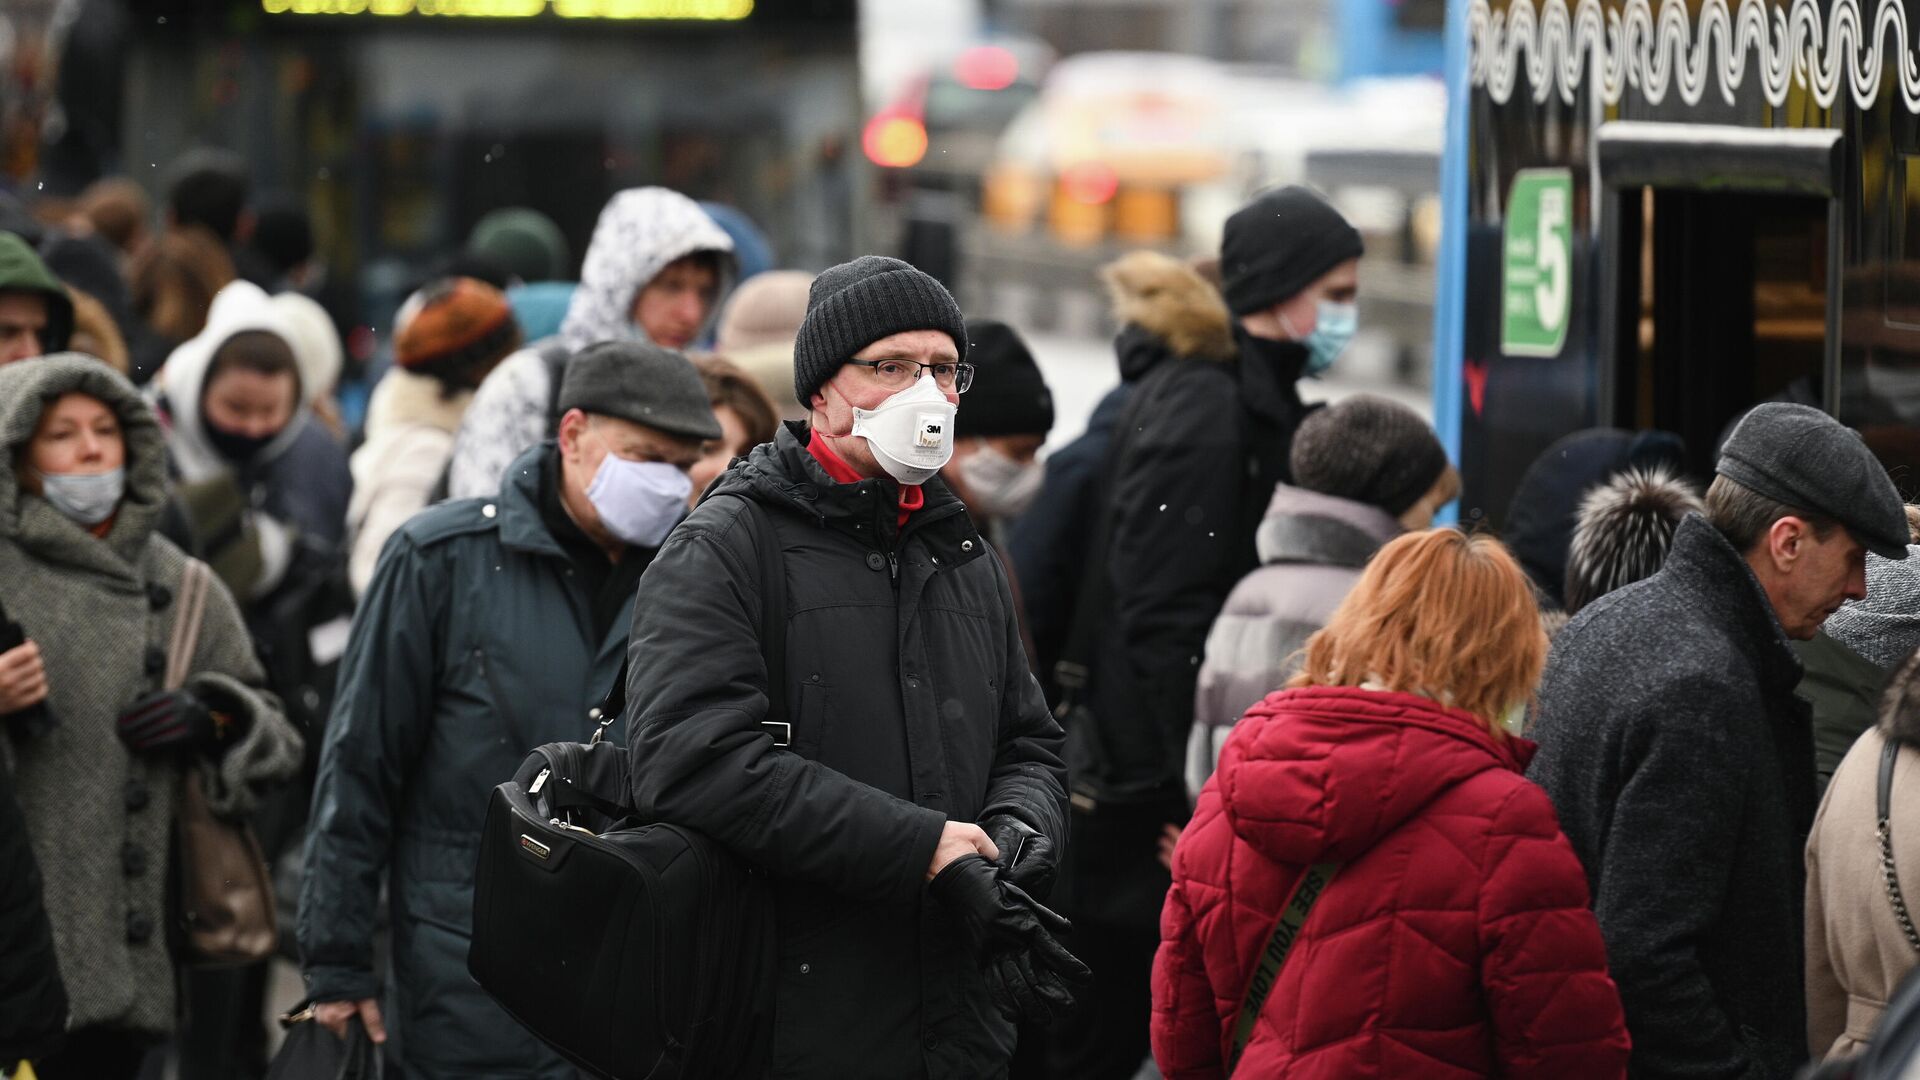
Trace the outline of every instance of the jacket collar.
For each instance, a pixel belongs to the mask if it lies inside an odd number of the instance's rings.
[[[1255,537],[1261,563],[1296,562],[1362,568],[1379,548],[1404,531],[1398,521],[1376,507],[1280,483]]]
[[[522,453],[509,468],[496,501],[501,543],[510,549],[534,554],[565,558],[565,551],[546,526],[539,509],[541,489],[557,471],[551,467],[551,457],[558,452],[555,442],[549,439]]]
[[[1675,588],[1699,597],[1702,610],[1710,612],[1740,650],[1748,654],[1772,691],[1789,692],[1800,680],[1804,670],[1751,567],[1729,541],[1698,513],[1689,513],[1679,527],[1661,573]]]
[[[1309,356],[1307,348],[1299,342],[1269,340],[1253,337],[1236,323],[1233,331],[1240,351],[1239,370],[1243,408],[1254,417],[1275,421],[1284,421],[1299,414],[1304,407],[1297,390],[1297,383],[1302,376]]]
[[[898,484],[886,479],[867,479],[851,484],[836,483],[805,446],[811,434],[805,421],[789,421],[778,430],[773,441],[755,448],[745,459],[738,459],[712,487],[708,497],[721,492],[745,493],[766,505],[784,508],[808,518],[818,527],[832,528],[859,537],[877,548],[897,549],[902,536],[924,542],[938,559],[937,565],[951,568],[984,554],[984,544],[963,503],[937,474],[921,486],[925,504],[910,517],[903,531],[898,523]]]

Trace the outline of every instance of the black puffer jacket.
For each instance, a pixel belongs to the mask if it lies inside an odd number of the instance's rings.
[[[899,530],[892,483],[835,484],[805,449],[806,426],[793,423],[721,477],[714,491],[742,493],[766,508],[784,554],[788,616],[787,663],[791,747],[780,749],[769,726],[766,666],[758,642],[762,603],[753,519],[740,499],[710,497],[669,537],[640,583],[631,638],[628,724],[637,807],[649,817],[699,828],[771,872],[778,884],[780,938],[773,1076],[980,1078],[1004,1074],[1013,1048],[1013,1026],[993,1009],[957,923],[924,895],[924,878],[943,824],[1012,812],[1047,836],[1063,838],[1066,801],[1059,732],[1027,667],[1005,573],[952,493],[935,479],[925,486],[926,505]]]
[[[56,1051],[62,1041],[68,1017],[68,999],[55,954],[51,929],[43,903],[42,881],[21,810],[14,794],[12,776],[0,765],[0,1067],[10,1068],[22,1059],[39,1059]]]
[[[1141,372],[1116,438],[1120,445],[1106,499],[1109,602],[1091,667],[1094,726],[1074,728],[1074,780],[1102,799],[1124,802],[1183,792],[1182,770],[1200,662],[1210,628],[1236,582],[1259,565],[1254,537],[1275,485],[1288,478],[1284,468],[1293,430],[1304,412],[1292,384],[1305,353],[1290,343],[1263,343],[1236,362],[1175,353],[1162,336],[1136,324],[1123,331],[1116,344],[1124,369]]]
[[[1740,555],[1702,516],[1690,514],[1682,523],[1662,571],[1590,603],[1557,637],[1542,680],[1534,737],[1540,746],[1527,775],[1545,788],[1583,865],[1632,1037],[1632,1073],[1637,1076],[1791,1078],[1808,1057],[1803,977],[1804,850],[1815,807],[1810,708],[1792,692],[1803,673],[1758,582]]]

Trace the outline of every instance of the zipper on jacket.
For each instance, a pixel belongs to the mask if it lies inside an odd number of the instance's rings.
[[[899,580],[899,564],[897,554],[890,550],[886,554],[890,575],[890,579],[897,588]]]

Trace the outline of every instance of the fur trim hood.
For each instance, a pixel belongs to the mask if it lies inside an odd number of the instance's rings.
[[[602,341],[647,341],[647,335],[630,317],[637,294],[674,260],[705,250],[724,254],[719,294],[708,321],[710,327],[734,271],[734,246],[732,239],[695,201],[680,193],[663,187],[643,187],[617,192],[602,210],[585,256],[581,276],[559,334],[571,351]]]
[[[1570,616],[1598,597],[1655,574],[1664,563],[1680,523],[1689,512],[1705,513],[1704,504],[1691,486],[1663,466],[1649,469],[1629,469],[1589,492],[1581,502],[1568,558],[1564,591],[1567,612]]]
[[[1232,334],[1232,319],[1218,290],[1185,262],[1157,252],[1137,250],[1102,268],[1100,274],[1120,324],[1137,326],[1163,341],[1174,355],[1228,361],[1235,359],[1238,353]]]
[[[369,442],[400,429],[416,426],[432,427],[453,436],[458,430],[461,420],[475,395],[472,389],[463,389],[449,396],[443,392],[443,384],[433,377],[395,367],[384,376],[370,397],[365,424],[366,438]]]

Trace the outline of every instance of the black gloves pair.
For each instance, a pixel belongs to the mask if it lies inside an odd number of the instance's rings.
[[[981,824],[999,853],[998,864],[1005,879],[1032,897],[1044,899],[1050,894],[1056,874],[1056,854],[1054,842],[1019,818],[1008,814],[992,816]]]
[[[169,691],[155,691],[140,698],[119,715],[117,723],[118,736],[135,753],[154,754],[175,750],[196,750],[211,746],[227,738],[234,713],[205,703],[192,690],[176,689]]]
[[[971,854],[950,862],[929,884],[929,892],[958,919],[981,964],[989,992],[1004,1015],[1044,1025],[1061,1016],[1073,1004],[1075,991],[1089,984],[1092,973],[1054,937],[1070,930],[1070,922],[1034,900],[1003,871],[980,854]],[[1002,848],[1002,860],[1013,858],[1008,849]]]

